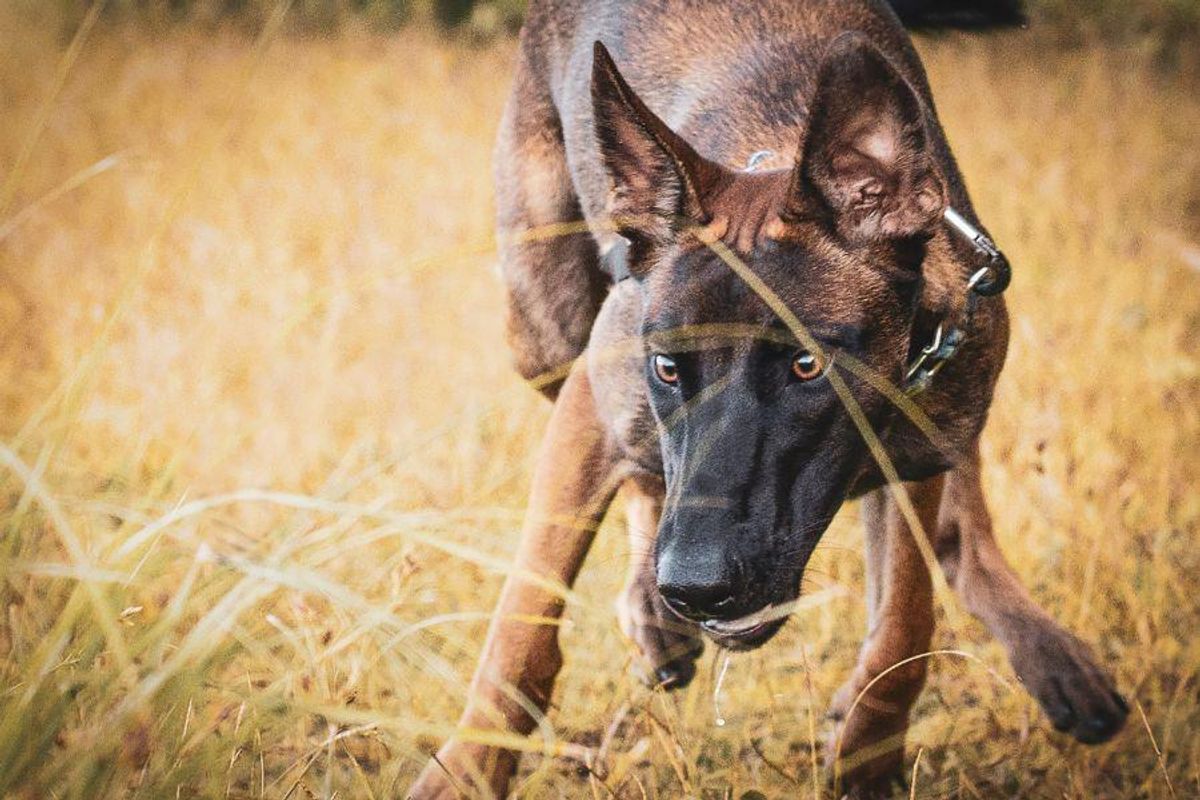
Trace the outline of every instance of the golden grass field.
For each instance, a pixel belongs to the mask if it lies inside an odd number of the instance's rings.
[[[388,36],[350,31],[328,38],[99,23],[83,36],[34,4],[3,4],[0,20],[0,797],[396,798],[455,722],[518,528],[534,452],[549,406],[509,370],[491,230],[490,149],[514,54],[511,40],[472,48],[415,29]],[[914,798],[1183,798],[1200,796],[1200,110],[1195,77],[1161,71],[1133,52],[1090,46],[1054,52],[1029,33],[921,41],[943,119],[981,213],[1015,264],[1013,345],[985,439],[987,482],[1001,540],[1035,595],[1100,651],[1136,707],[1118,739],[1092,750],[1054,733],[981,626],[965,621],[936,644],[979,657],[936,656],[910,739],[910,759],[920,751]],[[815,767],[827,701],[851,668],[865,623],[856,512],[851,505],[823,541],[806,586],[813,602],[765,649],[733,658],[716,711],[711,647],[691,688],[675,695],[645,690],[634,678],[611,605],[623,577],[626,545],[621,514],[611,514],[577,586],[563,634],[566,659],[548,728],[528,748],[551,754],[570,744],[602,749],[608,778],[590,778],[569,758],[525,757],[516,794],[529,798],[830,797]]]

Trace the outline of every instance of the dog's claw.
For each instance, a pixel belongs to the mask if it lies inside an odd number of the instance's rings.
[[[703,651],[703,644],[697,641],[694,646],[690,646],[680,655],[676,649],[676,657],[656,667],[648,667],[650,660],[656,651],[649,653],[643,651],[641,665],[635,666],[634,671],[646,688],[671,690],[682,689],[689,685],[696,675],[696,660]]]
[[[646,688],[651,689],[677,690],[687,687],[695,677],[696,671],[694,660],[696,656],[689,655],[654,668],[647,667],[644,660],[639,664],[634,665],[632,672]]]

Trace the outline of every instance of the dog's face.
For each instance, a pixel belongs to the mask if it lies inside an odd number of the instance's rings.
[[[834,43],[821,70],[800,157],[792,170],[740,174],[705,160],[647,109],[624,81],[602,47],[597,46],[592,86],[597,138],[613,187],[610,210],[617,231],[629,242],[629,269],[642,288],[647,393],[659,426],[667,490],[656,550],[658,589],[677,614],[702,623],[709,635],[727,648],[750,648],[766,642],[782,625],[809,556],[870,457],[846,399],[877,429],[891,411],[888,399],[861,376],[870,373],[898,383],[907,357],[925,247],[945,207],[945,190],[927,143],[923,114],[917,96],[880,53],[862,39],[844,37]],[[770,289],[753,286],[730,265],[732,259]]]

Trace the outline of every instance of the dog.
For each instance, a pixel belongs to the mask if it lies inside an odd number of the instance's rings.
[[[856,668],[834,700],[830,715],[839,725],[828,759],[849,797],[887,797],[903,772],[903,736],[924,678],[934,624],[934,568],[1005,647],[1018,676],[1057,728],[1088,744],[1106,741],[1121,728],[1129,708],[1089,649],[1034,602],[996,545],[981,483],[979,440],[1007,349],[1006,262],[978,220],[938,120],[927,79],[905,27],[1001,26],[1021,20],[1020,3],[949,0],[532,0],[521,36],[514,85],[503,116],[495,160],[502,272],[508,292],[508,328],[518,371],[554,400],[516,560],[490,627],[460,727],[513,735],[528,735],[548,703],[561,660],[555,624],[596,530],[617,491],[625,492],[632,559],[617,611],[622,630],[637,646],[651,681],[669,689],[689,683],[705,638],[730,651],[761,647],[781,628],[799,593],[803,569],[827,525],[847,499],[862,498],[869,628]],[[464,791],[504,797],[517,754],[476,738],[447,741],[408,793],[415,800],[455,797]]]

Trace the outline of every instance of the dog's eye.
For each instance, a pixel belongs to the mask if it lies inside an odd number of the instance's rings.
[[[669,356],[662,354],[655,354],[653,357],[653,363],[654,371],[659,380],[668,385],[674,385],[678,383],[679,378],[678,369],[675,361]]]
[[[823,374],[825,366],[821,357],[808,351],[802,351],[794,357],[792,364],[792,372],[800,381],[810,381],[819,377]]]

